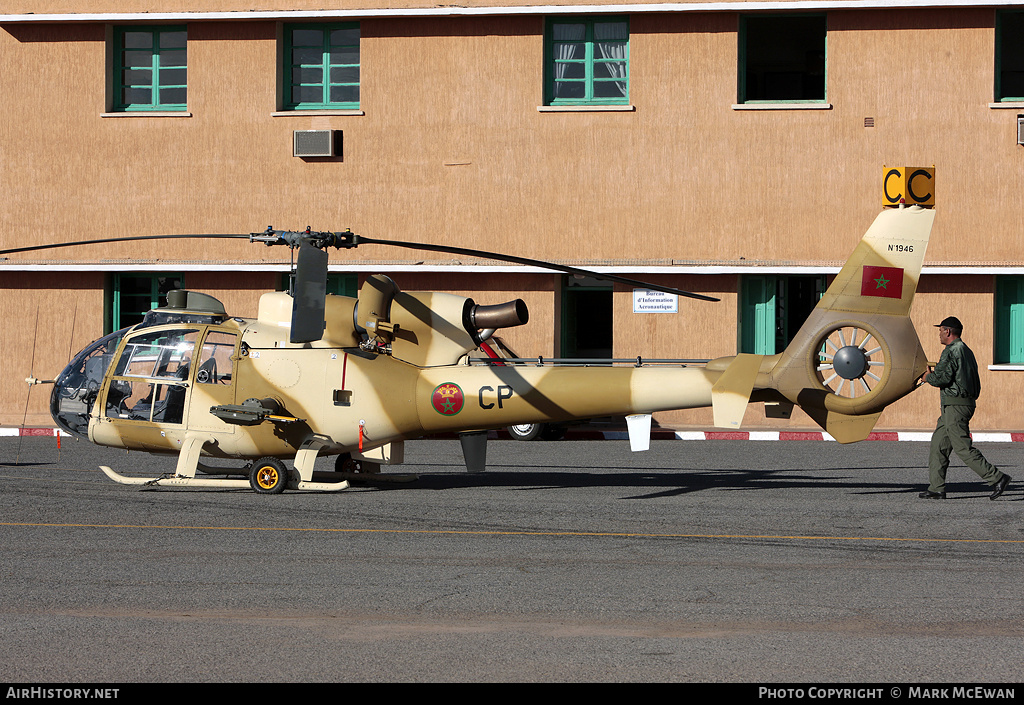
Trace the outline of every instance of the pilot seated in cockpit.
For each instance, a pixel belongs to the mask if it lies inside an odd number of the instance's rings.
[[[183,418],[186,392],[186,386],[174,384],[157,384],[150,384],[150,392],[135,402],[127,412],[127,418],[135,420],[149,420],[162,423],[181,423]],[[171,374],[161,374],[160,376],[183,381],[188,380],[190,368],[190,358],[185,358],[180,361],[176,370]],[[161,371],[166,373],[166,368]]]

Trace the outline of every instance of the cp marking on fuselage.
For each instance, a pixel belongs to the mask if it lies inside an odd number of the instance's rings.
[[[505,385],[499,385],[497,389],[497,407],[502,410],[504,401],[512,398],[514,394],[512,387]],[[495,402],[484,403],[484,395],[485,391],[494,393],[495,389],[486,385],[481,387],[478,392],[478,399],[480,408],[487,410],[494,408]]]

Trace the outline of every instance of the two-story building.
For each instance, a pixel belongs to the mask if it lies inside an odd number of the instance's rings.
[[[506,332],[507,341],[523,356],[699,358],[780,351],[882,206],[883,165],[934,165],[937,215],[913,316],[930,357],[940,356],[933,325],[949,314],[960,317],[983,370],[983,396],[974,425],[977,430],[1019,430],[1024,377],[1024,3],[962,0],[762,0],[713,2],[598,2],[533,5],[517,0],[474,0],[457,6],[402,2],[298,0],[265,2],[165,0],[6,0],[0,10],[0,68],[6,103],[0,121],[0,247],[156,234],[245,233],[275,228],[354,231],[371,237],[440,243],[548,260],[657,282],[721,298],[720,304],[680,298],[673,307],[636,307],[633,289],[507,263],[372,246],[331,253],[331,291],[351,294],[368,273],[386,273],[405,290],[450,290],[490,304],[521,296],[532,310],[530,325]],[[170,288],[198,289],[220,298],[234,316],[253,316],[260,293],[284,287],[289,265],[287,250],[226,240],[153,240],[14,254],[0,262],[0,424],[46,424],[48,388],[29,389],[25,376],[51,377],[89,340],[134,322]],[[935,392],[919,391],[885,411],[878,428],[924,430],[935,423]],[[660,414],[662,424],[711,426],[709,410]],[[779,425],[751,407],[747,427]],[[798,429],[813,424],[798,412],[787,424]]]

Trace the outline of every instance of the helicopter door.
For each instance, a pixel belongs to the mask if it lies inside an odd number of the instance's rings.
[[[201,331],[184,329],[146,330],[127,339],[116,363],[104,402],[104,416],[111,420],[182,425],[188,397],[188,384],[194,350]]]
[[[188,417],[188,428],[231,433],[235,433],[235,426],[226,423],[210,413],[210,407],[215,406],[233,404],[235,392],[234,377],[234,363],[236,356],[237,334],[216,330],[209,330],[200,349]]]

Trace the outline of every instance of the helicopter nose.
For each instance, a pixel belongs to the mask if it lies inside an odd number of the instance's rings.
[[[102,383],[120,341],[128,329],[124,329],[110,334],[92,343],[75,356],[55,380],[50,402],[50,413],[57,426],[68,433],[87,439],[90,414]]]
[[[79,374],[73,360],[58,376],[54,383],[50,403],[50,413],[56,425],[65,432],[83,438],[87,438],[88,420],[91,404],[86,400],[85,395],[87,385],[83,375]]]

